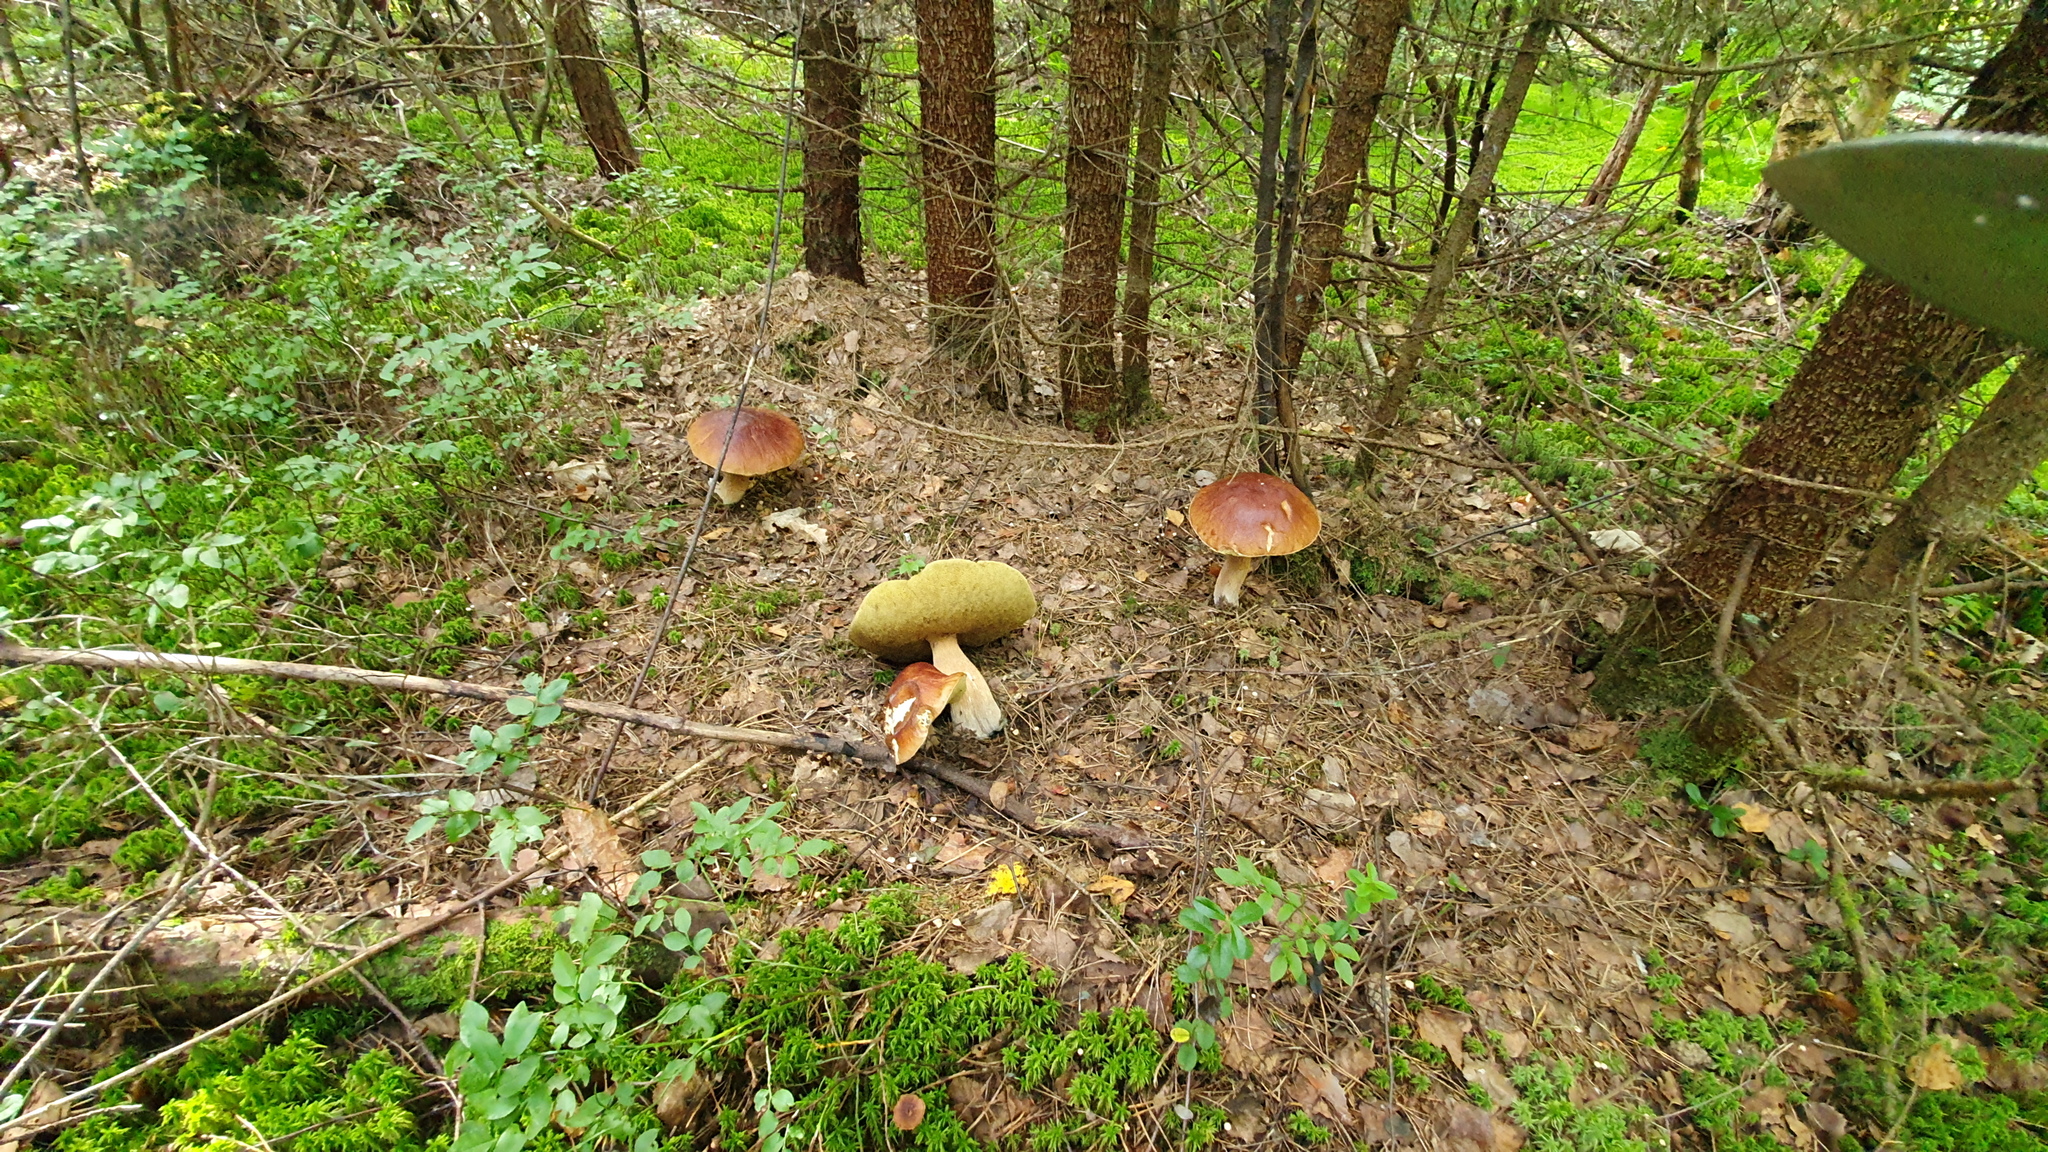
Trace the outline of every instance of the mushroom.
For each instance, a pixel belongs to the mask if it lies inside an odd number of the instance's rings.
[[[946,674],[927,661],[907,664],[888,689],[884,717],[886,741],[899,766],[916,754],[928,737],[934,720],[959,694],[967,678],[962,673]]]
[[[986,644],[1022,625],[1037,612],[1037,599],[1023,575],[1004,563],[946,559],[934,561],[909,579],[889,580],[871,589],[860,606],[847,634],[852,642],[886,660],[905,663],[927,659],[941,672],[966,677],[950,705],[954,725],[986,740],[1003,730],[1004,718],[985,677],[961,649]]]
[[[685,435],[694,457],[721,474],[715,491],[727,506],[739,502],[756,478],[792,466],[802,458],[805,448],[804,436],[795,422],[779,412],[753,407],[712,410],[696,417]]]
[[[1320,533],[1320,516],[1309,498],[1290,482],[1266,473],[1240,473],[1201,489],[1188,508],[1188,523],[1207,546],[1226,557],[1211,597],[1215,606],[1237,606],[1246,576],[1264,557],[1292,554],[1310,545]]]

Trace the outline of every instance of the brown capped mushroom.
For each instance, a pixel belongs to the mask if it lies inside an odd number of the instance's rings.
[[[898,675],[887,692],[884,719],[886,740],[897,765],[903,764],[916,754],[928,737],[934,720],[959,694],[968,678],[962,673],[946,674],[927,661],[908,664]]]
[[[1288,481],[1268,474],[1247,472],[1217,482],[1198,492],[1188,508],[1188,523],[1207,546],[1225,557],[1211,600],[1217,606],[1237,606],[1245,578],[1263,557],[1293,554],[1311,544],[1319,534],[1321,517],[1307,496]]]
[[[695,418],[685,436],[695,458],[720,472],[716,493],[726,505],[737,503],[757,478],[792,466],[802,458],[805,448],[804,436],[794,421],[777,411],[752,407],[708,411]]]
[[[985,677],[961,649],[988,643],[1015,629],[1037,613],[1037,599],[1022,574],[1003,563],[946,559],[933,562],[910,578],[886,581],[868,592],[847,632],[850,641],[885,659],[901,663],[927,659],[942,672],[966,677],[950,706],[953,725],[986,740],[1002,730],[1005,720]]]

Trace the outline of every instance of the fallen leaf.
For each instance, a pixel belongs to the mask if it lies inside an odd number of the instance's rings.
[[[1348,872],[1353,867],[1354,855],[1351,850],[1343,848],[1333,848],[1328,856],[1313,869],[1313,875],[1334,889],[1344,889],[1348,882]]]
[[[969,845],[963,833],[956,830],[941,844],[933,861],[934,867],[943,872],[956,875],[970,875],[983,871],[994,848],[991,843]]]
[[[622,902],[630,893],[638,874],[634,859],[623,845],[616,827],[605,813],[583,806],[571,806],[562,812],[560,827],[566,848],[564,866],[568,871],[589,873],[595,885]]]
[[[1064,971],[1072,965],[1079,951],[1079,945],[1075,938],[1063,928],[1050,924],[1043,924],[1024,941],[1025,951],[1042,966],[1057,971]]]
[[[1765,974],[1753,964],[1741,959],[1729,959],[1721,965],[1716,976],[1723,999],[1738,1013],[1752,1016],[1763,1014],[1766,1000]]]
[[[1219,1030],[1224,1064],[1237,1072],[1253,1075],[1268,1074],[1278,1066],[1281,1055],[1276,1049],[1277,1038],[1264,1013],[1257,1008],[1243,1007],[1232,1013]]]
[[[1946,1041],[1937,1038],[1920,1052],[1907,1061],[1905,1070],[1908,1080],[1921,1089],[1931,1091],[1945,1091],[1959,1089],[1963,1083],[1961,1072]]]
[[[990,784],[989,805],[1000,810],[1005,804],[1013,789],[1012,784],[1007,780],[998,779]]]
[[[1409,825],[1417,834],[1427,837],[1437,836],[1445,830],[1447,822],[1446,816],[1440,811],[1425,809],[1414,814],[1408,818]]]
[[[669,1079],[656,1085],[653,1094],[653,1106],[657,1119],[667,1128],[672,1130],[683,1126],[690,1122],[703,1103],[709,1100],[711,1095],[709,1081],[701,1077]]]
[[[1756,943],[1756,926],[1749,916],[1730,907],[1717,907],[1705,913],[1703,918],[1709,927],[1721,938],[1732,943],[1739,949],[1747,949]]]
[[[1454,1065],[1462,1069],[1466,1058],[1462,1041],[1472,1027],[1471,1019],[1463,1014],[1429,1006],[1418,1013],[1415,1020],[1416,1035],[1422,1040],[1445,1050],[1449,1055]]]
[[[1578,726],[1569,733],[1568,742],[1572,751],[1582,753],[1598,751],[1607,747],[1619,733],[1620,725],[1613,721],[1595,721]]]
[[[1290,1100],[1305,1110],[1334,1119],[1348,1126],[1353,1120],[1345,1090],[1339,1077],[1329,1068],[1314,1060],[1302,1059],[1297,1065],[1297,1076],[1290,1090]]]
[[[1788,854],[1800,850],[1817,839],[1799,815],[1791,811],[1774,812],[1765,834],[1775,850],[1782,854]]]
[[[607,465],[602,462],[582,461],[571,461],[549,467],[550,479],[556,488],[571,499],[586,502],[599,498],[609,492],[612,475]]]
[[[848,430],[855,438],[866,439],[875,435],[878,430],[877,425],[858,412],[849,414],[848,421]]]
[[[1493,1116],[1471,1104],[1461,1100],[1452,1103],[1441,1146],[1449,1152],[1514,1152],[1522,1146],[1524,1137],[1520,1129],[1505,1118]]]
[[[1136,892],[1136,884],[1122,876],[1106,872],[1099,876],[1086,887],[1089,892],[1107,897],[1115,907],[1122,908]]]
[[[803,518],[804,508],[793,508],[774,512],[764,519],[768,527],[788,531],[804,538],[816,545],[824,546],[829,538],[824,528]]]
[[[1847,1119],[1841,1112],[1830,1105],[1820,1101],[1808,1101],[1802,1107],[1808,1122],[1814,1129],[1828,1137],[1831,1142],[1839,1139],[1847,1134]]]
[[[922,1124],[928,1108],[921,1096],[906,1093],[900,1096],[892,1111],[892,1122],[895,1128],[905,1132],[914,1131]]]
[[[1745,831],[1755,834],[1765,833],[1769,828],[1776,813],[1762,806],[1740,803],[1731,806],[1738,815],[1740,825]]]

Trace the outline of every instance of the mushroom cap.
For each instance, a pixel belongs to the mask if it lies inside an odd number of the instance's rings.
[[[1321,517],[1308,497],[1287,480],[1264,473],[1245,472],[1217,482],[1198,492],[1188,507],[1189,524],[1208,547],[1224,555],[1248,557],[1287,555],[1305,548],[1318,537]]]
[[[928,662],[915,662],[906,666],[890,686],[885,699],[884,724],[886,740],[896,763],[900,765],[915,755],[928,738],[934,721],[959,693],[968,678],[962,673],[946,674]]]
[[[908,578],[888,580],[870,590],[860,606],[847,634],[850,641],[888,661],[906,662],[929,659],[931,637],[956,635],[963,648],[981,645],[1001,637],[1034,616],[1038,607],[1035,595],[1022,573],[1002,562],[941,559]]]
[[[752,477],[767,474],[795,465],[806,450],[803,434],[795,422],[782,413],[755,407],[711,410],[696,417],[685,434],[693,455],[705,465],[718,468],[721,452],[725,451],[723,471],[731,475]],[[728,452],[723,449],[728,429],[737,422]]]

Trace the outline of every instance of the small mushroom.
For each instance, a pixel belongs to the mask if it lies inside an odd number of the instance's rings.
[[[939,671],[966,677],[950,705],[954,725],[985,740],[1002,731],[1005,720],[985,677],[961,649],[986,644],[1017,628],[1037,612],[1037,599],[1023,575],[1004,563],[946,559],[933,562],[908,579],[888,580],[868,592],[847,632],[850,641],[888,661],[904,663],[928,659]]]
[[[959,694],[968,678],[962,673],[946,674],[927,661],[907,664],[888,689],[884,718],[886,740],[897,764],[902,764],[914,756],[928,738],[933,721]]]
[[[802,458],[805,448],[804,436],[795,422],[779,412],[753,407],[712,410],[696,417],[685,434],[691,451],[699,461],[721,472],[715,491],[727,506],[739,502],[756,478],[793,466]]]
[[[1288,481],[1268,474],[1247,472],[1235,475],[1200,490],[1188,508],[1189,524],[1206,545],[1225,557],[1211,600],[1217,607],[1237,606],[1245,578],[1263,557],[1293,554],[1311,544],[1320,532],[1320,516],[1308,497]]]

